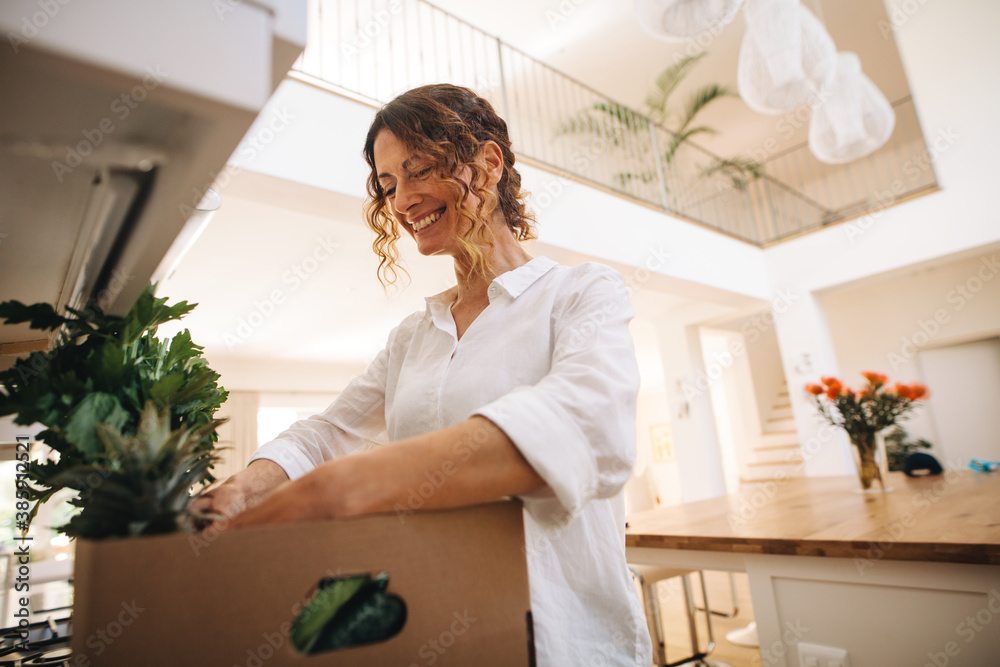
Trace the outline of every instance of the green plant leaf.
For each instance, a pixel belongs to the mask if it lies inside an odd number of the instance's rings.
[[[682,133],[693,121],[696,116],[706,107],[713,102],[724,97],[735,96],[728,88],[715,84],[710,84],[700,88],[693,93],[685,106],[684,113],[682,120],[677,132]]]
[[[321,586],[307,606],[294,620],[291,627],[290,634],[293,644],[300,653],[309,654],[320,636],[320,632],[328,622],[332,620],[343,605],[363,587],[370,579],[369,575],[334,579]]]
[[[67,320],[63,316],[59,315],[51,305],[46,303],[38,303],[29,306],[15,300],[0,303],[0,318],[4,319],[7,324],[29,323],[30,328],[42,330],[54,330],[64,325]]]
[[[671,95],[696,63],[708,53],[703,52],[697,55],[684,57],[673,65],[665,69],[658,75],[654,85],[654,90],[646,97],[645,104],[649,115],[660,123],[665,123],[667,119],[667,105]]]
[[[67,438],[75,444],[87,460],[92,460],[103,452],[104,448],[97,432],[97,424],[105,423],[121,430],[130,420],[130,416],[121,406],[116,396],[106,393],[96,392],[87,395],[70,414],[65,430]]]

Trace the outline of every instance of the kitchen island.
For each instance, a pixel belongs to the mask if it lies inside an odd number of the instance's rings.
[[[760,640],[762,665],[798,667],[800,642],[846,649],[852,666],[1000,665],[1000,474],[955,469],[937,477],[910,478],[900,473],[890,473],[891,493],[861,494],[855,477],[776,478],[728,496],[630,515],[626,541],[628,562],[707,570],[745,571],[748,576]]]

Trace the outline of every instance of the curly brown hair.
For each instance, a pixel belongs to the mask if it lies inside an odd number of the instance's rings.
[[[379,110],[367,134],[363,153],[370,170],[367,182],[368,199],[364,208],[366,221],[376,235],[372,247],[381,260],[377,276],[384,285],[394,284],[401,269],[396,244],[401,235],[399,225],[392,214],[385,192],[380,183],[374,157],[374,141],[382,130],[388,130],[414,153],[410,169],[423,177],[433,174],[453,191],[457,202],[457,212],[472,223],[470,229],[459,241],[472,271],[488,277],[493,246],[486,222],[497,207],[516,239],[522,241],[535,238],[533,215],[525,209],[526,193],[521,191],[521,177],[517,170],[506,123],[495,111],[490,103],[467,88],[446,84],[435,84],[415,88],[398,96]],[[499,145],[503,160],[503,171],[494,193],[487,187],[488,167],[479,152],[487,140]],[[468,184],[455,176],[467,166],[473,175]],[[469,193],[476,195],[479,203],[473,211],[465,207]],[[484,256],[480,246],[490,249]]]

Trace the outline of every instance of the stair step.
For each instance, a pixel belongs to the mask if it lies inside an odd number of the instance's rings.
[[[741,475],[739,479],[740,485],[753,485],[762,484],[768,482],[772,482],[776,479],[774,475],[762,475],[756,470],[753,475]],[[795,473],[782,470],[783,474],[780,479],[787,480],[805,476],[800,472]]]
[[[764,447],[780,446],[792,444],[799,445],[799,436],[796,430],[792,429],[790,430],[779,430],[762,433],[759,437],[757,443],[753,448]]]
[[[760,466],[773,464],[780,465],[786,465],[800,463],[802,462],[802,455],[801,450],[797,444],[789,446],[762,450],[758,449],[754,449],[752,453],[752,462],[748,463],[749,466]]]
[[[783,417],[781,418],[768,418],[762,426],[765,434],[769,434],[779,432],[785,432],[791,430],[795,430],[795,420],[791,417]]]
[[[800,456],[794,459],[788,460],[781,459],[768,461],[755,461],[748,463],[748,467],[758,468],[768,466],[781,466],[798,465],[803,462]]]
[[[769,420],[777,420],[789,418],[793,417],[792,407],[788,406],[789,407],[776,408],[772,409]]]
[[[798,450],[799,448],[799,444],[797,440],[794,442],[779,444],[761,445],[752,447],[752,452],[764,452]]]

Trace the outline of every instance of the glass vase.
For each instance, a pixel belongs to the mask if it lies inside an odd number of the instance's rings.
[[[849,434],[852,446],[852,452],[861,487],[860,493],[878,493],[889,492],[893,490],[888,484],[888,460],[884,438],[881,432],[869,431],[861,431]]]

